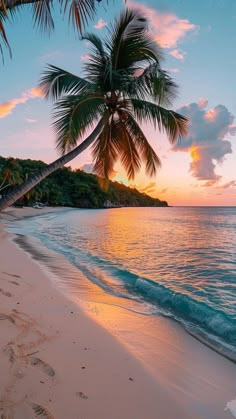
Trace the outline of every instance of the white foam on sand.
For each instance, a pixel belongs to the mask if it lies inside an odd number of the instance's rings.
[[[236,399],[229,401],[226,405],[225,411],[228,411],[226,410],[230,411],[230,412],[236,419]]]

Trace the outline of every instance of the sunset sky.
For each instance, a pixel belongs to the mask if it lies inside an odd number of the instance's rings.
[[[235,85],[236,69],[235,44],[236,34],[236,0],[159,0],[134,1],[128,0],[127,5],[133,8],[140,7],[150,20],[150,30],[165,52],[164,68],[170,72],[180,87],[178,98],[172,107],[190,118],[190,127],[188,137],[172,149],[165,135],[159,133],[149,126],[143,127],[151,143],[161,158],[162,166],[155,178],[148,178],[142,170],[133,183],[140,190],[167,201],[171,205],[236,205],[236,173],[235,169],[236,153],[236,89]],[[33,27],[31,15],[29,10],[18,15],[13,24],[7,26],[7,32],[14,57],[9,58],[8,51],[4,49],[5,65],[1,63],[0,96],[1,155],[42,160],[49,163],[59,156],[55,150],[54,134],[50,126],[52,105],[41,98],[37,85],[41,73],[48,62],[81,76],[82,66],[89,53],[88,45],[80,41],[78,35],[59,15],[55,14],[56,30],[50,37]],[[88,31],[94,31],[102,37],[106,34],[106,27],[125,5],[122,0],[110,0],[108,6],[106,0],[98,4],[96,19],[89,24]],[[91,158],[88,150],[70,164],[74,168],[90,168]],[[124,173],[118,165],[116,179],[126,183]]]

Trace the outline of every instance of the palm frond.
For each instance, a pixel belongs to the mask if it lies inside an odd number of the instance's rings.
[[[170,142],[173,144],[175,143],[187,134],[188,120],[183,116],[176,112],[172,110],[166,109],[156,104],[149,102],[137,99],[130,99],[133,107],[133,112],[136,118],[140,123],[144,123],[149,122],[156,128],[158,127],[159,131],[166,132]]]
[[[110,84],[111,68],[109,55],[107,53],[100,38],[93,34],[86,34],[81,38],[90,42],[92,46],[91,50],[89,54],[88,62],[84,66],[84,67],[88,80],[94,84],[96,84],[98,89],[105,91],[110,89]]]
[[[106,179],[112,174],[115,162],[117,161],[119,150],[119,143],[117,140],[117,136],[113,134],[115,133],[114,126],[114,120],[111,118],[109,118],[109,114],[107,111],[107,120],[102,131],[95,141],[92,152],[94,163],[94,171],[97,175],[102,177]]]
[[[125,170],[126,170],[127,176],[129,180],[133,180],[135,176],[136,173],[140,170],[141,166],[141,158],[135,143],[136,142],[132,134],[127,128],[127,120],[124,122],[120,122],[120,132],[122,136],[121,139],[121,153],[119,157],[121,163]]]
[[[103,115],[106,109],[103,98],[95,95],[86,95],[84,96],[66,96],[56,102],[54,109],[54,119],[53,126],[57,137],[56,141],[58,150],[63,154],[73,148],[82,137],[85,132],[95,124],[99,117]]]
[[[82,32],[83,27],[87,24],[89,19],[90,19],[95,15],[96,9],[96,4],[95,0],[60,0],[61,3],[64,8],[64,12],[69,11],[69,21],[74,25],[75,29],[80,30],[78,31]]]
[[[128,179],[133,179],[136,173],[140,170],[141,164],[140,156],[139,155],[133,139],[123,122],[119,119],[110,118],[99,137],[97,137],[93,148],[94,170],[98,175],[107,179],[113,173],[114,165],[119,159],[126,171]]]
[[[49,99],[56,100],[61,96],[67,94],[76,95],[85,94],[89,92],[92,87],[90,82],[69,72],[63,70],[57,67],[52,65],[48,65],[46,69],[43,73],[40,81],[39,86],[43,93],[45,98]]]
[[[132,138],[136,148],[141,157],[141,158],[145,165],[146,169],[146,173],[150,176],[155,176],[157,169],[161,166],[161,162],[155,151],[149,143],[145,135],[138,124],[130,114],[125,123],[127,129],[129,133]]]
[[[52,7],[56,4],[60,6],[60,10],[64,15],[68,15],[69,19],[69,23],[71,22],[75,28],[77,30],[81,33],[88,21],[94,17],[96,12],[96,0],[1,0],[0,5],[0,35],[11,53],[11,51],[4,27],[4,22],[10,15],[13,16],[19,11],[25,8],[25,6],[31,5],[33,16],[34,24],[38,26],[42,31],[46,31],[50,33],[54,30],[54,20],[52,12]],[[0,51],[3,56],[3,50],[0,42]]]
[[[1,0],[1,8],[5,15],[7,14],[7,10],[5,0]]]
[[[82,35],[81,39],[90,42],[94,48],[95,52],[100,54],[102,56],[106,55],[105,54],[105,52],[102,40],[96,34],[90,33],[86,33]]]
[[[32,3],[33,14],[34,24],[38,26],[42,32],[46,31],[50,34],[54,29],[54,23],[51,11],[52,4],[51,0],[39,0],[41,1],[36,1]]]
[[[159,63],[152,63],[145,68],[137,67],[133,72],[132,76],[125,78],[127,79],[121,78],[120,83],[125,93],[130,97],[140,98],[141,99],[146,100],[150,99],[154,101],[157,101],[159,105],[167,106],[171,105],[173,100],[177,95],[177,85],[166,71],[162,70]]]
[[[93,53],[95,54],[90,54],[88,61],[84,66],[87,76],[87,77],[89,81],[97,86],[97,89],[99,89],[102,91],[112,90],[110,88],[110,65],[108,57],[99,55],[98,53]]]
[[[177,84],[173,81],[172,77],[165,71],[159,68],[158,72],[155,76],[155,72],[154,74],[150,73],[149,77],[150,77],[152,84],[152,98],[156,101],[157,101],[159,105],[166,106],[171,106],[173,102],[173,100],[177,97],[178,93],[178,88]]]
[[[4,25],[8,19],[8,16],[6,11],[5,10],[5,2],[3,7],[2,5],[2,10],[0,10],[0,35],[3,41],[3,42],[7,47],[9,51],[11,57],[11,50],[7,37]],[[4,61],[3,49],[1,43],[0,44],[0,51],[3,61]]]
[[[127,9],[120,16],[115,25],[110,28],[110,36],[106,43],[111,53],[112,59],[111,59],[114,70],[124,68],[128,71],[132,69],[133,66],[140,62],[150,61],[159,63],[162,59],[162,53],[160,48],[154,40],[147,34],[147,20],[141,12]]]

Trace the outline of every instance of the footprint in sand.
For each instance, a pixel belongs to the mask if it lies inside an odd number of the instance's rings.
[[[21,278],[21,276],[19,275],[13,274],[6,272],[2,271],[3,274],[16,278]]]
[[[20,284],[15,281],[8,281],[9,283],[19,286]]]
[[[0,406],[0,419],[14,419],[15,417],[15,412],[17,415],[17,417],[34,419],[32,418],[49,419],[54,419],[54,418],[50,412],[44,407],[38,404],[31,402],[25,402],[25,400],[22,401],[14,402],[7,401],[6,406]],[[33,409],[33,414],[32,412]]]
[[[38,366],[43,372],[52,377],[55,375],[55,372],[53,368],[49,365],[43,361],[39,358],[35,357],[31,357],[31,365]]]
[[[10,316],[0,313],[0,320],[8,320],[12,323],[14,324],[15,322],[14,318]]]
[[[35,403],[31,403],[31,406],[35,414],[35,417],[40,417],[42,419],[54,419],[52,415],[47,409],[42,406]]]
[[[0,290],[0,291],[2,295],[9,297],[10,297],[13,295],[9,292],[5,292],[1,287]]]
[[[82,392],[80,391],[81,392],[76,392],[76,396],[78,396],[84,399],[88,399],[88,396]]]
[[[15,351],[14,350],[11,344],[8,344],[4,350],[4,352],[8,355],[9,359],[9,360],[12,366],[14,364],[16,357]]]
[[[11,415],[7,414],[1,414],[0,419],[14,419],[14,417],[10,414]]]

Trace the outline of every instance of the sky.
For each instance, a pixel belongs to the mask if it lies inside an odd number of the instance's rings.
[[[161,159],[162,165],[154,178],[147,177],[143,168],[131,184],[143,192],[167,201],[171,205],[203,205],[236,206],[236,173],[235,169],[236,153],[236,61],[235,50],[236,28],[236,0],[127,0],[126,5],[131,8],[140,8],[149,20],[150,31],[158,44],[163,48],[165,60],[162,66],[168,71],[179,86],[179,95],[171,107],[189,118],[189,129],[187,137],[173,147],[168,141],[166,135],[155,130],[148,124],[143,127],[147,137]],[[49,36],[41,33],[33,24],[30,9],[26,8],[6,29],[13,55],[11,59],[4,48],[5,65],[0,62],[0,127],[1,131],[0,148],[0,155],[41,160],[50,163],[59,156],[55,148],[55,136],[51,126],[53,104],[43,99],[40,91],[37,87],[39,79],[47,63],[53,64],[81,76],[83,65],[89,54],[89,47],[59,14],[55,11],[56,30]],[[95,33],[102,37],[106,35],[107,27],[125,6],[123,0],[104,0],[97,5],[97,14],[87,27],[87,31]],[[71,168],[83,168],[89,171],[92,161],[89,149],[70,163]],[[117,163],[115,180],[128,184],[124,171]]]

